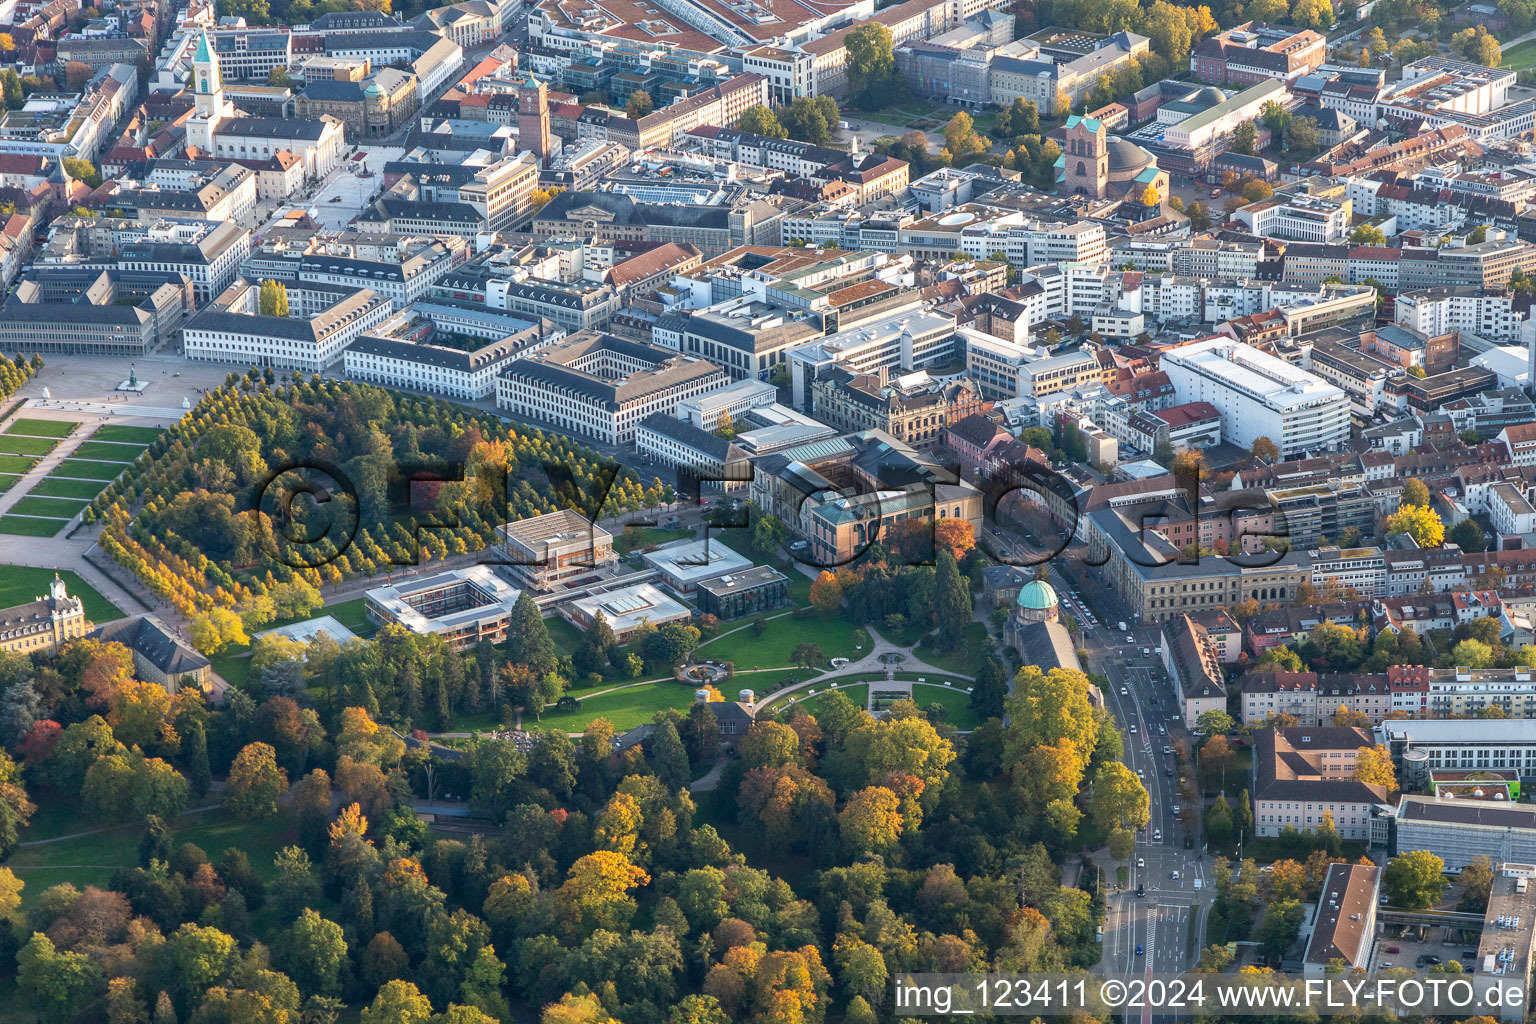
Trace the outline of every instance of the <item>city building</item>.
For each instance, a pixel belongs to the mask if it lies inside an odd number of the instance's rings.
[[[1319,978],[1333,974],[1341,962],[1346,973],[1367,969],[1375,936],[1382,868],[1372,865],[1336,863],[1329,865],[1312,917],[1310,932],[1303,960],[1303,971],[1306,977]]]
[[[1400,782],[1404,789],[1427,789],[1432,773],[1447,770],[1468,771],[1514,771],[1522,778],[1536,775],[1536,718],[1494,719],[1403,719],[1383,720],[1375,726],[1377,741],[1387,746],[1398,769]]]
[[[604,619],[620,644],[626,641],[642,626],[656,627],[675,622],[687,622],[692,616],[690,609],[648,582],[578,598],[560,606],[560,613],[582,629],[590,629],[600,616]]]
[[[496,564],[503,566],[529,589],[547,593],[594,576],[602,568],[616,562],[611,534],[576,510],[567,508],[542,515],[522,519],[497,527]]]
[[[1354,776],[1358,749],[1374,744],[1369,733],[1359,728],[1332,726],[1259,729],[1253,735],[1252,794],[1256,836],[1276,837],[1288,826],[1300,831],[1317,829],[1329,813],[1340,836],[1347,841],[1372,841],[1378,832],[1385,835],[1385,822],[1377,826],[1378,816],[1390,810],[1386,789],[1358,781]]]
[[[1208,37],[1196,46],[1191,55],[1191,70],[1197,79],[1222,86],[1249,86],[1271,78],[1291,83],[1318,68],[1327,58],[1325,37],[1311,30],[1249,21]]]
[[[1168,673],[1169,680],[1180,700],[1180,708],[1185,721],[1192,730],[1203,713],[1214,710],[1226,711],[1227,698],[1221,659],[1205,628],[1186,613],[1169,618],[1162,626],[1161,660]]]
[[[1536,863],[1536,807],[1524,804],[1404,795],[1396,808],[1396,853],[1422,849],[1442,859],[1446,874],[1458,873],[1477,856],[1489,857],[1495,862]]]
[[[183,685],[191,685],[211,694],[214,689],[211,661],[184,641],[158,617],[153,614],[115,620],[98,627],[89,635],[103,642],[123,644],[132,651],[135,677],[158,685],[174,696]]]
[[[612,444],[632,443],[638,423],[655,413],[673,415],[679,402],[726,385],[730,380],[721,368],[703,359],[593,331],[584,331],[516,360],[503,370],[498,380],[497,404],[500,409]]]
[[[452,649],[461,651],[473,648],[482,642],[499,643],[505,641],[513,610],[523,591],[504,582],[489,566],[477,565],[466,568],[450,570],[367,591],[364,596],[366,616],[378,626],[394,624],[420,635],[439,635]]]
[[[755,615],[789,605],[788,579],[781,571],[769,566],[754,566],[746,569],[699,581],[695,585],[693,593],[701,614],[714,615],[722,621]]]
[[[1529,885],[1536,876],[1536,863],[1497,863],[1487,903],[1475,963],[1463,966],[1475,973],[1475,985],[1479,996],[1488,1006],[1495,987],[1507,992],[1510,984],[1523,984],[1522,979],[1529,978],[1536,959],[1536,894]],[[1499,1020],[1516,1024],[1524,1019],[1525,1007],[1508,1005],[1509,999],[1497,1001]]]
[[[13,351],[124,356],[145,355],[179,339],[182,322],[195,309],[192,282],[181,274],[150,271],[125,271],[96,267],[84,268],[38,267],[24,273],[0,312],[0,348]]]
[[[1248,449],[1260,437],[1271,439],[1284,457],[1337,449],[1349,439],[1349,398],[1342,389],[1261,350],[1223,338],[1214,338],[1165,351],[1160,363],[1182,402],[1206,401],[1221,412],[1223,438]]]
[[[1056,164],[1057,190],[1064,195],[1081,195],[1092,199],[1125,198],[1139,202],[1149,187],[1161,195],[1169,194],[1169,177],[1151,152],[1123,138],[1109,136],[1107,127],[1101,119],[1069,115],[1065,124],[1066,144]]]
[[[37,597],[31,602],[0,610],[0,650],[18,654],[53,653],[68,641],[86,635],[94,625],[87,619],[82,599],[69,595],[64,581],[56,574],[46,595]]]
[[[260,284],[240,279],[184,325],[182,335],[184,352],[188,359],[307,371],[315,374],[329,368],[357,338],[386,321],[390,313],[390,302],[368,288],[350,290],[320,286],[296,286],[290,290],[290,316],[263,315],[260,311]],[[299,313],[299,292],[319,292],[323,309],[308,313]]]
[[[737,573],[750,567],[753,563],[714,537],[707,536],[702,539],[686,539],[663,545],[642,555],[642,561],[659,574],[660,581],[681,596],[690,597],[700,581]]]
[[[882,430],[902,441],[922,448],[936,443],[948,425],[991,406],[967,380],[938,381],[922,370],[890,377],[885,367],[872,374],[854,374],[835,365],[821,374],[812,385],[811,415],[843,431]]]

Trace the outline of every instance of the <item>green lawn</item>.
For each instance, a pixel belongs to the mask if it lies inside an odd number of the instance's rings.
[[[694,701],[693,687],[670,681],[658,683],[646,683],[581,701],[581,707],[573,712],[547,712],[538,723],[524,715],[525,728],[539,728],[571,732],[582,732],[588,722],[601,716],[609,719],[617,731],[622,732],[652,720],[656,712],[669,708],[684,710]]]
[[[10,488],[20,477],[16,475],[0,475],[0,493],[2,493]]]
[[[30,470],[38,460],[33,457],[27,457],[14,455],[0,454],[0,473],[23,474]]]
[[[943,722],[963,731],[974,729],[983,721],[976,711],[969,706],[969,695],[964,686],[958,685],[951,687],[941,685],[917,683],[913,688],[913,699],[919,708],[925,708],[930,704],[939,703],[947,710]]]
[[[1504,70],[1522,70],[1536,65],[1536,40],[1531,40],[1502,51],[1502,58],[1499,67]]]
[[[5,434],[18,434],[56,438],[66,437],[78,426],[78,422],[25,418],[14,420],[6,430]]]
[[[45,593],[54,575],[54,569],[3,565],[0,569],[0,607],[11,607],[28,602]],[[65,570],[58,573],[65,583],[69,593],[82,598],[87,616],[97,624],[125,617],[124,613],[73,572]]]
[[[63,477],[88,479],[109,482],[117,478],[125,469],[124,464],[120,463],[91,461],[66,457],[53,471],[52,475]],[[3,461],[4,457],[0,455],[0,471],[6,468]]]
[[[10,435],[0,435],[0,454],[39,456],[47,454],[59,443],[58,439],[38,437]]]
[[[699,648],[699,656],[733,662],[737,669],[786,667],[793,664],[792,651],[801,642],[818,643],[828,658],[841,657],[855,658],[860,655],[859,645],[868,650],[871,641],[865,631],[842,620],[813,617],[797,620],[791,614],[767,621],[767,628],[761,636],[756,635],[750,621],[742,628],[728,635],[722,634]]]
[[[633,550],[656,546],[677,540],[688,539],[694,537],[694,531],[690,529],[641,528],[633,531],[628,530],[622,531],[613,537],[613,548],[622,556],[626,556]]]
[[[30,495],[21,499],[11,508],[14,513],[26,515],[48,516],[69,519],[82,510],[88,504],[86,500],[51,497],[35,497]]]
[[[26,884],[22,897],[23,910],[33,905],[48,887],[67,882],[82,888],[86,885],[104,886],[116,866],[137,866],[142,824],[134,823],[64,841],[17,849],[6,863]],[[173,846],[189,841],[204,850],[211,860],[217,861],[225,849],[236,846],[246,852],[256,872],[269,879],[273,876],[272,861],[277,850],[296,841],[296,829],[286,816],[251,822],[239,821],[220,809],[185,815],[171,822]],[[67,828],[40,813],[37,823],[22,833],[22,842],[100,827],[80,816],[79,808],[68,804],[61,809],[72,817]]]
[[[48,518],[30,518],[22,516],[8,515],[0,518],[0,533],[14,535],[36,537],[52,537],[65,527],[68,520]]]
[[[567,620],[557,614],[548,618],[544,619],[545,626],[558,651],[562,654],[568,655],[572,654],[579,648],[583,638],[583,632]]]
[[[855,684],[840,684],[835,691],[826,686],[816,687],[817,692],[815,696],[806,696],[810,689],[798,691],[794,695],[796,705],[804,708],[814,716],[821,701],[828,693],[835,692],[843,693],[859,707],[866,707],[868,700],[868,684],[863,683]],[[787,698],[771,704],[775,713],[783,711],[788,705]]]
[[[989,647],[987,625],[977,622],[967,625],[964,642],[951,651],[941,652],[929,647],[920,647],[915,652],[916,656],[927,663],[946,670],[970,676],[974,676]]]
[[[91,436],[93,440],[112,441],[121,441],[146,445],[157,439],[164,432],[159,428],[110,424],[99,427]]]
[[[89,480],[77,480],[58,478],[51,475],[36,484],[29,493],[33,495],[44,497],[92,499],[105,488],[104,482]],[[0,490],[4,489],[4,485],[0,485]]]
[[[89,440],[80,444],[70,457],[124,463],[131,462],[145,450],[145,445]]]

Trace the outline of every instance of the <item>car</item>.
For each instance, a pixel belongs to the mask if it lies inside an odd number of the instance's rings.
[[[1135,723],[1131,723],[1129,727],[1130,733],[1134,734],[1138,734],[1138,727]]]
[[[1159,735],[1166,735],[1167,733],[1166,727],[1162,724],[1159,724]]]
[[[1175,870],[1176,871],[1171,872],[1171,878],[1174,880],[1179,880],[1181,876],[1179,871]]]
[[[1439,965],[1442,963],[1442,959],[1435,955],[1427,955],[1424,959],[1426,964],[1431,965]]]
[[[1173,769],[1170,767],[1165,767],[1165,776],[1171,778],[1173,777]]]
[[[1381,969],[1390,969],[1394,968],[1395,964],[1389,961],[1385,961],[1380,964]]]
[[[1388,954],[1399,954],[1401,951],[1400,947],[1396,946],[1389,946],[1384,948],[1384,952]]]
[[[331,198],[328,202],[335,203],[342,202],[344,198],[340,195],[336,195]]]
[[[1140,769],[1137,769],[1137,774],[1138,778],[1145,779],[1144,771]]]
[[[1211,198],[1219,198],[1221,194],[1221,188],[1212,188],[1210,195]]]
[[[1135,948],[1135,955],[1140,956],[1144,955],[1144,948],[1142,944],[1138,944]]]
[[[1138,857],[1137,862],[1138,869],[1145,868],[1145,862],[1144,858]]]
[[[1118,624],[1119,628],[1122,633],[1128,632],[1128,627],[1125,621],[1120,621]]]
[[[1146,892],[1144,884],[1138,884],[1136,894],[1139,897],[1144,897]]]
[[[1154,841],[1160,841],[1162,838],[1162,833],[1161,829],[1155,829],[1153,835]]]
[[[1141,652],[1143,657],[1150,657],[1150,649],[1146,647],[1142,647]]]
[[[1134,638],[1128,634],[1125,638],[1125,644],[1134,646]]]
[[[1177,816],[1181,811],[1181,805],[1176,803],[1171,806],[1171,812]]]
[[[1172,754],[1172,750],[1171,746],[1165,744],[1162,749],[1164,755],[1168,755]]]
[[[1122,696],[1128,696],[1128,688],[1123,686],[1119,689]]]

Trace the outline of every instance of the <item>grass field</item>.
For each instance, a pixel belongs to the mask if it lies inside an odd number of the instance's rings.
[[[72,458],[92,459],[116,462],[131,462],[146,449],[144,445],[105,441],[89,440],[82,443],[72,454]]]
[[[5,474],[0,476],[0,493],[2,493],[10,488],[21,477],[14,475]]]
[[[940,652],[926,646],[918,648],[915,652],[916,656],[927,663],[946,670],[973,677],[986,653],[988,642],[987,625],[977,622],[967,624],[964,642],[958,645],[954,651]]]
[[[29,518],[24,516],[8,515],[0,518],[0,534],[4,534],[35,537],[52,537],[65,527],[67,520],[48,518]]]
[[[59,443],[57,439],[14,435],[0,435],[0,453],[16,455],[39,456],[47,454]]]
[[[43,497],[92,499],[104,488],[105,483],[101,481],[62,479],[50,475],[37,483],[28,494]],[[4,484],[0,482],[0,490],[4,490]]]
[[[1536,40],[1530,40],[1502,51],[1500,66],[1501,70],[1519,71],[1536,65]]]
[[[601,716],[609,719],[617,731],[622,732],[651,720],[656,712],[668,708],[684,710],[693,702],[693,688],[673,681],[657,683],[647,683],[581,701],[581,707],[573,712],[546,712],[541,721],[534,722],[530,716],[524,716],[524,727],[571,732],[582,732],[588,722]]]
[[[17,474],[23,474],[30,470],[38,460],[33,457],[27,457],[14,455],[0,454],[0,473]]]
[[[804,708],[814,716],[821,701],[831,692],[843,693],[859,707],[867,707],[868,697],[868,684],[863,683],[855,684],[840,684],[835,691],[828,687],[816,687],[817,695],[807,697],[808,690],[797,691],[794,695],[797,706]],[[787,700],[772,703],[773,711],[777,713],[789,706]]]
[[[556,615],[544,620],[546,628],[557,650],[562,654],[571,655],[578,649],[582,641],[583,635],[582,631],[561,616]]]
[[[164,431],[158,428],[110,424],[99,427],[91,436],[93,440],[112,441],[120,441],[146,445],[157,439]]]
[[[0,607],[11,607],[26,603],[45,593],[54,575],[54,570],[46,568],[0,565]],[[57,574],[63,579],[70,594],[81,597],[88,617],[97,624],[125,617],[124,613],[73,572],[65,570]]]
[[[627,555],[634,549],[660,545],[673,541],[694,537],[694,531],[690,529],[641,528],[633,531],[626,530],[620,532],[613,537],[613,547],[621,555]]]
[[[767,621],[767,628],[761,636],[756,636],[751,624],[728,635],[723,635],[699,647],[700,656],[733,662],[737,669],[786,667],[793,664],[792,651],[801,642],[817,643],[829,658],[858,656],[860,644],[867,650],[870,644],[868,633],[839,619],[809,618],[798,620],[789,615]]]
[[[61,438],[68,436],[78,426],[78,422],[25,418],[15,420],[5,431],[6,434],[19,434],[44,437]]]
[[[36,497],[30,495],[21,499],[13,506],[12,511],[17,514],[26,515],[49,516],[67,520],[85,508],[87,501],[54,497]]]
[[[116,867],[138,865],[137,846],[143,830],[142,823],[134,823],[56,843],[18,848],[6,863],[26,884],[22,897],[23,910],[34,904],[48,887],[67,882],[78,886],[103,885]],[[286,814],[263,821],[239,821],[220,808],[187,814],[170,822],[173,846],[188,842],[198,845],[215,862],[229,847],[238,847],[247,853],[254,870],[268,880],[273,876],[273,858],[278,849],[295,841],[296,829]],[[41,810],[34,826],[20,836],[23,842],[92,829],[90,820],[81,818],[78,807],[60,801],[59,810],[68,816],[65,824],[57,820],[57,814],[44,819]]]
[[[121,463],[91,461],[67,458],[54,469],[52,474],[60,477],[79,478],[109,482],[113,480],[124,471],[125,465]],[[0,472],[6,467],[0,461]]]

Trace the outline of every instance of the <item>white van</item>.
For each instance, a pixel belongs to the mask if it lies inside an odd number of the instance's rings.
[[[1118,622],[1119,630],[1123,633],[1128,632],[1128,627],[1125,621]]]

